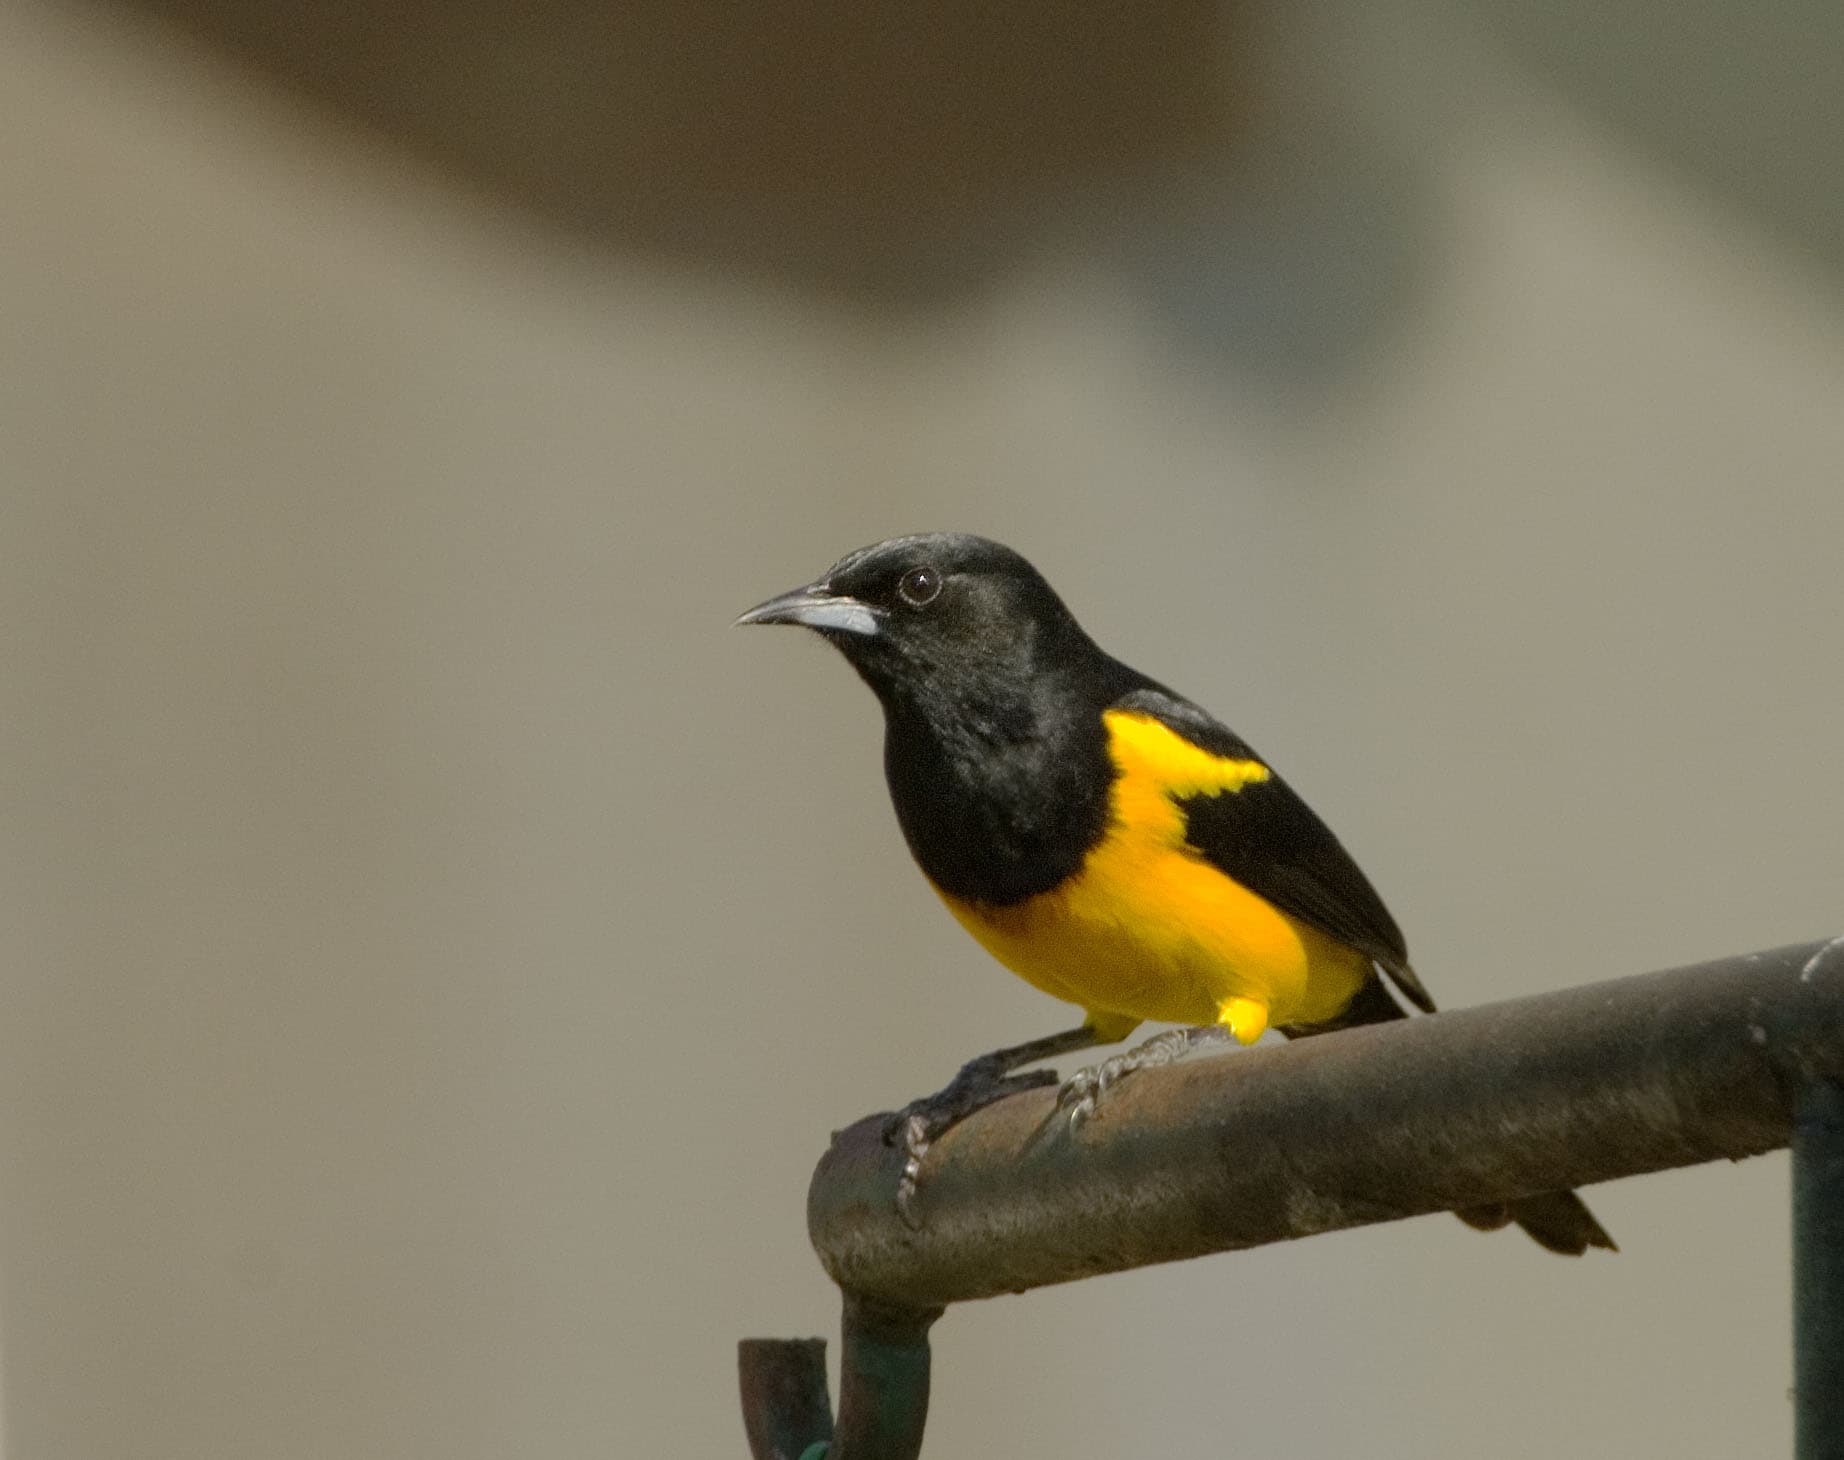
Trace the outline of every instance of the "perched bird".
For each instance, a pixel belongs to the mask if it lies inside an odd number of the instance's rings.
[[[1050,1072],[1015,1073],[1034,1060],[1121,1040],[1146,1019],[1186,1026],[1074,1076],[1061,1095],[1075,1120],[1090,1114],[1112,1081],[1212,1038],[1250,1044],[1271,1026],[1291,1038],[1407,1017],[1383,980],[1421,1011],[1435,1007],[1409,962],[1403,936],[1375,890],[1329,829],[1247,743],[1196,705],[1103,652],[1032,565],[1008,547],[973,535],[929,534],[890,539],[846,556],[817,581],[773,598],[742,615],[739,624],[803,624],[836,646],[876,694],[886,716],[885,770],[896,813],[915,860],[955,917],[999,961],[1040,990],[1084,1010],[1081,1026],[971,1060],[944,1090],[907,1108],[901,1128],[910,1154],[900,1199],[908,1203],[928,1141],[960,1117],[1004,1094],[1055,1080]],[[1566,1254],[1615,1245],[1576,1194],[1561,1191],[1458,1214],[1483,1229],[1515,1222],[1546,1248]]]

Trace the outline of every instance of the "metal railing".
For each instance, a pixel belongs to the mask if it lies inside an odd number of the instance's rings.
[[[979,1112],[938,1139],[923,1167],[914,1229],[894,1206],[902,1156],[881,1139],[887,1117],[873,1116],[840,1133],[812,1177],[807,1214],[812,1245],[844,1296],[840,1415],[833,1425],[820,1340],[744,1340],[738,1353],[746,1428],[756,1460],[908,1460],[919,1453],[928,1398],[928,1329],[946,1305],[1105,1273],[1722,1159],[1793,1147],[1797,1460],[1844,1460],[1844,937],[1141,1072],[1111,1090],[1100,1117],[1072,1130],[1047,1089],[1022,1093]]]

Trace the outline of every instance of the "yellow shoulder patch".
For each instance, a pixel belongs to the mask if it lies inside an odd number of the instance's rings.
[[[1224,759],[1194,744],[1153,717],[1137,712],[1109,710],[1102,715],[1109,732],[1109,751],[1122,778],[1129,781],[1149,780],[1171,797],[1178,798],[1238,791],[1248,784],[1269,780],[1270,768],[1255,759]]]

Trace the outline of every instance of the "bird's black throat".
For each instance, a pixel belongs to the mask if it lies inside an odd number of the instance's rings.
[[[924,703],[886,698],[885,773],[901,827],[917,863],[936,886],[952,896],[999,907],[1051,890],[1077,871],[1108,825],[1114,768],[1107,747],[1106,730],[1094,699],[1075,684],[1039,675],[1026,682],[989,682],[984,691]]]

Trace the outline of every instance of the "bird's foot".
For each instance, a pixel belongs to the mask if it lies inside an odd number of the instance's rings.
[[[933,1142],[948,1129],[984,1107],[1019,1092],[1056,1083],[1058,1077],[1053,1069],[1006,1073],[1002,1064],[987,1056],[968,1062],[946,1087],[932,1095],[914,1101],[892,1116],[884,1131],[885,1145],[901,1145],[905,1160],[897,1191],[897,1208],[905,1223],[913,1229],[922,1225],[915,1209],[921,1166]]]
[[[1219,1025],[1163,1031],[1132,1049],[1080,1070],[1063,1083],[1058,1095],[1058,1108],[1066,1113],[1072,1129],[1078,1128],[1095,1114],[1105,1092],[1120,1080],[1139,1070],[1168,1064],[1181,1059],[1201,1044],[1232,1036],[1232,1032]]]

